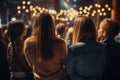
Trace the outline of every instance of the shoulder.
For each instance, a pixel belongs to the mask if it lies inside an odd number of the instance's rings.
[[[54,42],[60,44],[58,43],[62,44],[65,44],[65,41],[61,38],[56,38],[55,37]]]
[[[37,42],[37,38],[34,36],[32,36],[28,38],[24,41],[24,45],[26,45],[33,44]]]
[[[35,36],[30,36],[32,37],[28,37],[25,41],[26,43],[29,42],[36,42],[36,40],[37,40]]]
[[[64,49],[67,53],[67,46],[64,40],[59,38],[57,38],[54,40],[54,44],[57,50],[58,49],[64,51]]]
[[[36,44],[37,40],[35,36],[30,36],[32,37],[27,38],[24,43],[24,50],[33,50],[36,46]]]

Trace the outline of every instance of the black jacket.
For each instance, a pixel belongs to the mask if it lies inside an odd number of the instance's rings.
[[[112,38],[107,38],[102,42],[106,44],[106,47],[107,51],[106,49],[107,53],[107,60],[106,67],[104,71],[104,78],[103,76],[104,79],[102,80],[120,80],[120,44],[117,42]]]
[[[10,78],[9,66],[8,65],[7,58],[6,53],[7,55],[7,47],[2,43],[4,42],[0,41],[0,80],[9,80]]]

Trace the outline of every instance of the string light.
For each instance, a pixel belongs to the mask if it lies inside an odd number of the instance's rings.
[[[26,5],[26,1],[22,1],[23,6],[25,3]]]
[[[110,5],[106,4],[105,7],[108,8],[109,6]]]
[[[17,6],[17,9],[21,9],[21,7],[19,6]]]
[[[34,13],[32,15],[34,16],[38,13],[40,13],[44,11],[44,12],[48,12],[53,15],[52,16],[52,17],[57,20],[64,21],[72,21],[77,15],[81,15],[92,16],[93,17],[97,14],[100,16],[106,16],[107,14],[107,12],[111,11],[111,6],[110,8],[108,4],[107,4],[103,6],[100,4],[96,3],[95,5],[81,6],[80,5],[79,10],[75,10],[74,8],[71,8],[67,10],[61,9],[60,12],[56,12],[56,10],[53,10],[51,11],[43,7],[43,8],[39,6],[35,6],[31,5],[31,2],[30,1],[24,2],[26,1],[22,1],[22,5],[23,4],[25,5],[17,6],[18,14],[22,14],[20,13],[24,11],[26,13],[30,13],[28,12]],[[65,0],[69,2],[71,0]],[[73,5],[73,7],[76,7],[76,5]]]
[[[32,2],[28,1],[27,4],[30,5],[31,3]]]
[[[18,10],[18,14],[22,13],[20,12],[22,11]]]

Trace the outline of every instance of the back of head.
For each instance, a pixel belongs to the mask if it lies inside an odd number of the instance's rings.
[[[102,22],[101,20],[100,26],[106,33],[106,37],[113,37],[113,38],[118,34],[120,30],[120,26],[118,22],[115,20],[113,20],[109,18],[105,18]]]
[[[56,25],[56,29],[58,34],[62,35],[65,31],[66,26],[65,25],[64,23],[60,23]]]
[[[54,24],[52,17],[49,13],[45,12],[37,14],[35,19],[34,23],[33,27],[34,25],[32,34],[34,35],[38,35],[38,34],[42,36],[54,37],[55,36],[55,32],[53,31],[55,31]]]
[[[74,43],[84,40],[91,40],[96,41],[96,30],[95,26],[93,22],[89,17],[83,16],[79,16],[75,18],[73,32],[73,43]]]
[[[53,53],[53,45],[52,47],[53,43],[53,39],[57,36],[55,34],[55,30],[54,23],[52,17],[49,13],[45,12],[38,14],[35,19],[33,30],[33,31],[32,35],[36,36],[38,40],[37,39],[38,44],[37,42],[38,53],[40,53],[40,54],[43,59],[50,58],[52,57]]]
[[[25,27],[23,22],[19,20],[18,21],[14,21],[13,23],[13,21],[9,23],[8,28],[8,34],[10,38],[11,41],[15,41],[16,40],[20,37],[23,32]]]

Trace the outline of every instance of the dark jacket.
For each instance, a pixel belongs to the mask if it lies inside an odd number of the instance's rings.
[[[70,75],[70,80],[100,80],[103,72],[104,67],[106,62],[105,59],[106,61],[105,47],[104,45],[96,42],[91,42],[92,41],[88,42],[80,42],[70,46],[68,54],[68,56],[66,64],[66,72],[69,77]]]
[[[107,60],[106,67],[104,73],[104,79],[102,80],[120,80],[120,44],[117,42],[112,38],[107,38],[102,42],[106,44],[106,47],[107,51],[106,49],[107,53]]]
[[[7,47],[2,43],[4,42],[0,41],[0,80],[9,80],[10,78],[10,74],[7,60],[7,54],[6,56],[7,52]]]

